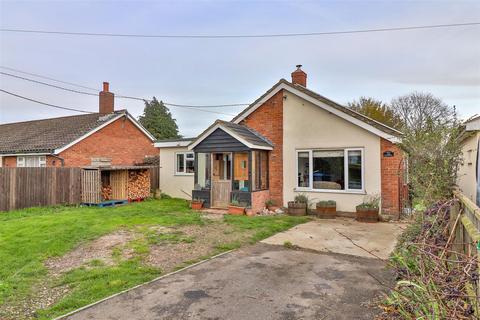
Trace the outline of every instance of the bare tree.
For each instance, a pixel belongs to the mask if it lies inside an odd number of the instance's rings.
[[[408,168],[411,187],[417,203],[428,205],[437,200],[450,197],[452,188],[456,181],[457,170],[461,160],[461,150],[458,140],[458,136],[461,131],[460,124],[456,118],[455,108],[447,105],[440,99],[428,93],[421,93],[416,92],[394,99],[391,104],[392,109],[401,118],[403,137],[400,146],[408,154],[409,162]]]
[[[429,93],[413,92],[413,93],[393,99],[391,103],[391,107],[397,116],[399,116],[402,123],[402,129],[417,132],[425,130],[427,126],[438,125],[446,125],[454,123],[456,120],[455,108],[453,108],[444,103],[441,99],[435,97]]]

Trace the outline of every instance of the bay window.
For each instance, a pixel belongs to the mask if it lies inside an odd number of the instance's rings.
[[[194,173],[194,169],[195,165],[194,160],[194,153],[192,152],[178,152],[174,155],[176,156],[175,165],[175,173],[178,175],[193,175]]]
[[[364,170],[363,163],[363,149],[355,148],[348,148],[344,149],[323,149],[297,150],[297,188],[306,190],[343,191],[362,192],[364,188],[363,181],[363,174]]]

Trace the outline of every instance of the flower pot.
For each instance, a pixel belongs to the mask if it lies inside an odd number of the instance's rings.
[[[270,211],[274,211],[274,212],[281,207],[274,205],[270,205],[266,207],[268,208],[267,209]]]
[[[325,219],[334,219],[336,216],[336,204],[323,204],[317,203],[316,208],[316,213],[318,218]]]
[[[307,204],[305,203],[297,203],[293,201],[289,201],[291,202],[288,202],[288,214],[294,216],[302,216],[306,215],[307,208]]]
[[[194,210],[201,210],[203,206],[203,202],[201,201],[192,201],[191,204],[191,208]]]
[[[377,208],[370,208],[358,207],[357,205],[356,210],[356,220],[360,222],[369,222],[373,223],[378,222],[379,218],[379,209]]]
[[[253,210],[254,209],[249,208],[245,210],[246,215],[250,217],[255,216],[255,214]]]
[[[245,209],[245,207],[241,207],[232,205],[229,205],[228,210],[228,214],[235,215],[244,215]]]

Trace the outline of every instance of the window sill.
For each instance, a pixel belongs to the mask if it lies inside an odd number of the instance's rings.
[[[174,176],[194,176],[194,173],[175,173]]]
[[[298,188],[294,188],[294,192],[303,192],[322,193],[334,193],[345,194],[349,194],[366,195],[366,192],[363,190],[353,191],[355,190],[346,190],[326,189],[316,189],[304,188],[300,188],[296,187]]]

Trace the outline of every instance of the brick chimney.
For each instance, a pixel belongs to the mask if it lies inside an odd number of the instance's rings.
[[[103,89],[99,94],[99,113],[102,114],[106,114],[113,113],[114,111],[114,94],[110,92],[109,91],[109,83],[107,82],[103,82]]]
[[[298,84],[304,86],[302,87],[306,87],[307,78],[307,74],[302,70],[301,69],[302,65],[296,65],[297,69],[293,72],[291,73],[292,81],[293,84]]]

